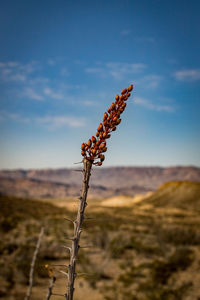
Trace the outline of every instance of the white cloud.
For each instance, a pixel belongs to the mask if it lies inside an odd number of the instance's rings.
[[[88,73],[91,73],[98,74],[98,73],[102,75],[103,74],[104,74],[105,69],[104,68],[90,67],[91,68],[87,68],[84,70]]]
[[[60,100],[65,98],[63,94],[59,92],[56,92],[51,89],[47,87],[44,89],[44,93],[45,95],[50,97],[54,99]]]
[[[141,85],[145,88],[149,88],[154,89],[158,87],[163,78],[162,76],[153,74],[149,74],[151,75],[147,75],[137,80],[135,80],[135,82],[137,85]]]
[[[86,106],[91,106],[89,107],[93,106],[97,106],[98,104],[98,102],[89,100],[82,100],[80,101],[79,102],[79,103]]]
[[[30,119],[29,118],[20,116],[19,114],[5,111],[0,111],[0,121],[6,121],[11,120],[23,123],[26,123],[30,121]]]
[[[58,129],[64,127],[69,127],[76,128],[83,127],[87,124],[84,118],[74,117],[75,116],[57,115],[48,115],[41,117],[29,117],[21,116],[20,114],[6,111],[2,110],[1,112],[0,110],[0,122],[7,122],[14,121],[22,123],[27,123],[29,122],[38,124],[46,127],[49,129]]]
[[[86,68],[85,70],[87,73],[91,73],[101,75],[102,77],[111,76],[115,79],[118,80],[122,79],[125,75],[130,74],[134,74],[142,72],[146,67],[146,65],[142,63],[134,63],[136,64],[130,63],[131,64],[127,63],[113,62],[109,62],[104,65],[100,67],[94,67]]]
[[[146,65],[142,63],[130,64],[126,63],[110,62],[106,64],[108,71],[114,78],[118,80],[123,78],[126,74],[133,74],[142,72],[146,67]]]
[[[188,81],[188,82],[200,80],[200,69],[185,69],[183,70],[177,71],[174,73],[174,77],[179,81]]]
[[[139,97],[135,97],[134,100],[134,102],[138,105],[145,107],[147,109],[160,112],[164,111],[167,112],[173,112],[175,111],[174,107],[173,107],[169,105],[158,104],[153,103],[150,101],[144,98]]]
[[[122,35],[126,36],[131,34],[131,30],[129,29],[123,29],[125,30],[121,30],[120,33]]]
[[[19,62],[13,61],[11,61],[7,63],[8,66],[12,68],[15,67],[16,67],[20,65]]]
[[[47,64],[51,66],[54,66],[56,63],[56,61],[52,59],[48,59]]]
[[[69,72],[67,68],[63,67],[63,69],[62,67],[60,72],[61,76],[69,76],[70,73]]]
[[[45,84],[49,82],[50,80],[48,78],[44,77],[34,77],[36,78],[29,79],[29,84],[34,85],[41,84]]]
[[[23,64],[18,62],[11,61],[9,62],[0,62],[0,75],[1,79],[5,81],[9,81],[24,82],[29,74],[32,73],[39,68],[39,66],[37,62],[33,61],[27,64]]]
[[[135,39],[134,37],[135,41],[139,42],[143,42],[154,43],[155,42],[155,38],[151,37],[135,37]]]
[[[25,96],[31,99],[39,101],[45,100],[44,99],[43,95],[42,95],[37,92],[32,88],[25,88],[24,93],[23,91],[23,96]]]
[[[172,59],[168,59],[167,62],[170,64],[174,65],[178,63],[177,59],[171,58]]]
[[[46,126],[50,129],[55,129],[63,127],[71,127],[76,128],[85,126],[85,119],[81,118],[74,117],[70,116],[61,115],[57,116],[52,116],[48,115],[50,116],[46,116],[38,118],[36,120],[38,123]]]
[[[20,82],[24,82],[26,80],[26,76],[23,74],[18,73],[11,75],[8,80]]]

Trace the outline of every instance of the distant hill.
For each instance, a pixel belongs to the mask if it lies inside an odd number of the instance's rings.
[[[166,183],[159,187],[159,189],[154,192],[151,196],[146,198],[142,203],[152,204],[156,207],[165,207],[180,208],[190,210],[195,210],[200,211],[200,183],[198,182],[182,181],[173,181],[175,182],[170,182]]]
[[[123,195],[132,196],[154,190],[164,183],[170,181],[191,181],[200,182],[200,168],[190,166],[188,167],[170,167],[166,168],[156,167],[121,167],[99,168],[93,168],[91,180],[90,184],[89,197],[96,198],[110,197],[114,195]],[[39,198],[57,197],[59,198],[70,197],[74,197],[78,196],[80,191],[82,174],[74,169],[43,169],[39,170],[8,170],[0,171],[0,194],[15,195],[22,197]]]

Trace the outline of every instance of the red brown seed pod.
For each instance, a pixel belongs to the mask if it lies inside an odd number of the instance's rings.
[[[88,142],[88,146],[91,147],[92,143],[91,139],[89,139]]]
[[[102,152],[106,152],[107,151],[107,147],[103,147],[105,148],[101,149]]]
[[[120,107],[116,114],[117,117],[120,117]]]
[[[104,119],[107,119],[108,115],[105,111],[104,115]]]
[[[96,141],[96,139],[93,135],[92,137],[92,141],[95,145]]]
[[[127,89],[126,88],[122,90],[121,93],[122,95],[126,93],[127,93]]]
[[[103,123],[104,126],[108,125],[107,124],[107,120],[104,120]]]
[[[107,135],[107,132],[104,132],[103,135],[104,140],[105,139]]]
[[[97,130],[98,132],[99,130],[99,132],[103,130],[103,124],[101,122]]]
[[[100,144],[100,141],[97,141],[96,144],[97,148]]]
[[[94,156],[96,153],[96,149],[92,149],[91,151]]]
[[[107,119],[107,122],[109,122],[111,118],[110,115]]]
[[[108,108],[107,112],[104,113],[103,119],[98,128],[96,133],[96,137],[92,135],[92,138],[88,140],[88,144],[84,143],[81,146],[81,153],[86,159],[90,160],[93,164],[98,165],[102,165],[103,160],[104,162],[105,157],[102,153],[107,151],[106,143],[106,139],[110,138],[111,134],[110,135],[111,132],[116,130],[116,126],[121,122],[120,116],[123,112],[126,106],[126,105],[125,101],[130,97],[130,93],[133,88],[133,85],[129,85],[128,89],[124,89],[122,90],[120,95],[116,95],[115,98],[115,102],[111,104],[110,108]],[[100,160],[98,163],[93,161],[95,158],[99,158]]]
[[[113,109],[114,111],[115,105],[113,102],[110,107],[111,112]]]
[[[128,92],[132,91],[133,89],[133,85],[130,85],[128,88]]]
[[[105,159],[105,156],[103,154],[99,154],[101,155],[99,156],[102,163]]]
[[[99,147],[100,149],[104,149],[102,148],[106,147],[106,142],[103,142]]]
[[[99,138],[102,139],[103,137],[103,133],[102,131],[99,135]]]
[[[118,119],[116,122],[117,126],[118,125],[121,123],[121,119]]]

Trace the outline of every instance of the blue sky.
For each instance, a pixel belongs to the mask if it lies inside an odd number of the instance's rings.
[[[192,165],[200,166],[200,46],[199,1],[161,1],[157,0],[89,1],[30,1],[0,1],[0,38],[1,42],[0,53],[0,168],[21,168],[72,167],[73,163],[81,160],[80,145],[94,135],[105,111],[113,101],[115,95],[132,82],[135,87],[119,127],[108,142],[105,166],[133,165],[140,166],[155,166]]]

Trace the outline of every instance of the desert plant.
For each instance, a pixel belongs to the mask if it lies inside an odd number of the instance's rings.
[[[40,233],[35,250],[33,256],[31,264],[30,272],[29,277],[29,284],[26,296],[25,296],[24,300],[29,300],[31,296],[33,284],[33,277],[35,265],[37,257],[40,247],[42,239],[44,232],[44,227],[42,227]]]
[[[79,242],[82,230],[82,226],[84,221],[84,214],[87,203],[87,196],[89,185],[89,181],[91,173],[92,165],[101,166],[105,158],[104,154],[107,150],[106,140],[111,137],[110,133],[116,130],[117,125],[119,125],[121,121],[120,117],[124,110],[126,106],[126,102],[130,96],[130,92],[133,90],[133,85],[129,85],[128,89],[123,89],[120,96],[116,94],[115,100],[104,114],[103,120],[97,129],[96,136],[92,136],[92,138],[88,140],[88,143],[83,143],[81,146],[81,154],[83,157],[83,171],[82,169],[83,175],[82,186],[80,198],[80,203],[78,209],[76,220],[72,221],[74,225],[74,236],[69,240],[73,240],[72,241],[71,249],[70,247],[66,247],[70,252],[70,261],[68,267],[68,271],[66,274],[68,278],[67,291],[65,295],[66,300],[73,300],[74,288],[74,282],[77,275],[76,270],[76,263],[78,255],[78,252],[81,247],[79,244]]]

